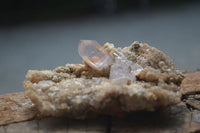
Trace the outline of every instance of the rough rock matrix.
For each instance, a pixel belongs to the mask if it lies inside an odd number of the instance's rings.
[[[86,63],[84,64],[66,64],[66,66],[57,67],[55,70],[29,70],[26,76],[26,80],[24,82],[24,87],[26,90],[27,94],[43,116],[65,116],[75,118],[83,118],[96,116],[100,114],[105,114],[109,115],[120,116],[127,112],[143,110],[151,111],[160,108],[166,107],[180,102],[181,95],[180,91],[180,84],[184,77],[180,71],[176,69],[175,65],[171,63],[170,58],[157,49],[145,44],[135,42],[128,47],[122,48],[115,48],[113,44],[106,43],[103,48],[110,52],[111,51],[116,51],[120,52],[125,56],[127,60],[133,64],[133,67],[143,68],[134,72],[135,80],[131,80],[128,78],[117,78],[115,79],[109,78],[111,70],[113,72],[112,76],[116,74],[112,68],[117,68],[126,64],[121,63],[100,71],[95,70]]]

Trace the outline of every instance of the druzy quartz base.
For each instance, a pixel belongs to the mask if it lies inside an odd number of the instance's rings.
[[[81,118],[94,117],[100,114],[103,114],[116,116],[120,116],[128,112],[138,111],[141,110],[152,111],[159,108],[163,108],[180,102],[181,94],[179,91],[179,87],[184,77],[180,71],[176,69],[175,65],[171,63],[170,58],[157,49],[145,44],[135,42],[128,47],[122,48],[115,48],[113,44],[107,43],[102,47],[105,51],[96,58],[90,58],[89,62],[84,60],[85,64],[68,64],[65,66],[58,67],[53,70],[29,70],[24,81],[24,87],[26,90],[27,94],[43,116],[65,116],[73,118]],[[95,66],[97,64],[89,64],[92,63],[101,63],[97,61],[103,60],[99,57],[104,57],[104,54],[111,56],[105,61],[109,61],[109,65],[101,67]],[[120,53],[125,57],[115,57],[115,51]],[[81,55],[85,55],[84,51],[82,51]],[[123,60],[118,60],[120,58]]]

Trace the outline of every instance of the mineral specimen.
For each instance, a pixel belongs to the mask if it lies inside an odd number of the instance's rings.
[[[175,65],[171,63],[170,58],[157,49],[149,46],[149,45],[140,43],[136,41],[128,47],[122,48],[115,48],[113,44],[107,43],[102,47],[95,41],[84,40],[80,41],[78,50],[80,55],[84,60],[84,64],[66,64],[66,66],[62,66],[52,70],[29,70],[26,76],[26,80],[24,82],[24,87],[26,90],[27,94],[43,116],[65,116],[73,118],[82,118],[93,117],[102,114],[120,116],[128,112],[143,110],[150,111],[154,110],[158,108],[163,108],[180,102],[181,93],[179,91],[181,82],[184,77],[180,71],[176,69]]]
[[[89,40],[82,40],[79,42],[79,46],[78,50],[81,57],[82,57],[86,64],[87,64],[94,69],[95,69],[98,71],[102,71],[102,69],[109,69],[109,67],[111,67],[109,71],[109,78],[112,79],[120,79],[127,78],[134,82],[135,78],[134,72],[135,72],[142,69],[142,67],[136,63],[134,63],[134,64],[130,61],[120,52],[116,50],[110,53],[95,41]]]
[[[81,56],[86,63],[94,69],[99,70],[99,71],[108,67],[112,64],[113,60],[113,59],[105,49],[101,47],[102,46],[95,41],[91,40],[81,40],[79,43],[78,51],[80,56]]]

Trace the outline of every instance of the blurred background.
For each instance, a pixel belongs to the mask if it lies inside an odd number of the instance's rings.
[[[200,2],[196,0],[83,0],[10,0],[1,0],[0,3],[0,94],[22,91],[24,91],[22,84],[26,74],[29,69],[53,69],[59,66],[63,66],[68,63],[83,63],[77,52],[77,45],[80,40],[96,40],[102,45],[106,42],[114,43],[118,47],[128,46],[134,41],[145,42],[154,47],[159,49],[172,58],[173,63],[181,70],[196,71],[200,66],[200,43]]]

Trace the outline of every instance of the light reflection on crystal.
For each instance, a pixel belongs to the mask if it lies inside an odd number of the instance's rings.
[[[91,67],[96,70],[103,70],[101,69],[107,68],[113,63],[113,59],[109,54],[100,44],[93,40],[81,40],[79,43],[78,50],[79,54],[83,59],[85,62],[86,63]]]

